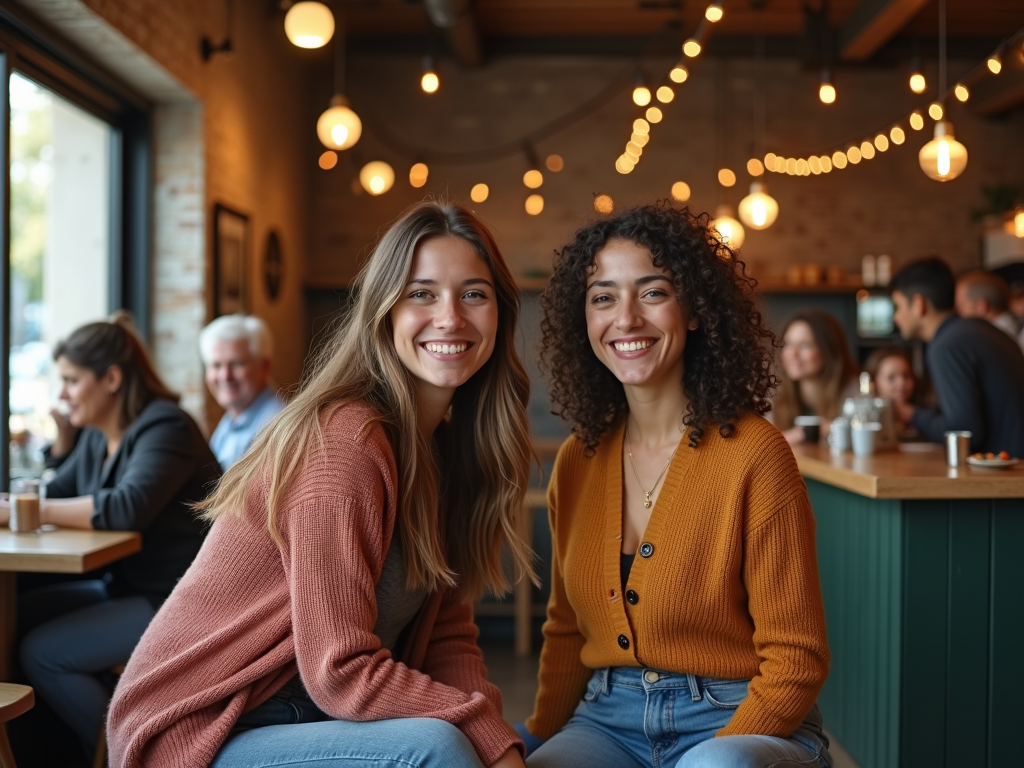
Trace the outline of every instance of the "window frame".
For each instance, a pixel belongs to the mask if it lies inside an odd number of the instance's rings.
[[[151,327],[151,260],[153,151],[151,134],[152,104],[94,64],[72,44],[9,8],[0,7],[0,68],[4,90],[0,105],[0,152],[5,170],[0,188],[0,342],[4,359],[0,362],[0,388],[7,393],[0,403],[0,438],[5,446],[10,446],[10,378],[9,362],[11,337],[10,226],[10,79],[14,71],[36,82],[110,125],[110,184],[108,278],[108,312],[123,307],[132,313],[142,338],[149,339]],[[9,489],[10,450],[0,450],[0,489]]]

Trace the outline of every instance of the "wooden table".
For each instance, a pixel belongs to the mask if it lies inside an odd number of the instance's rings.
[[[817,524],[818,559],[832,661],[829,677],[818,699],[826,725],[862,768],[947,768],[1022,764],[1017,728],[1024,719],[1024,704],[1016,674],[1024,628],[1024,557],[1024,462],[1004,470],[949,469],[941,446],[926,452],[887,451],[867,457],[830,454],[826,446],[799,446],[793,449],[809,492]]]
[[[16,595],[16,572],[34,572],[80,574],[103,566],[140,551],[142,539],[138,533],[132,532],[56,529],[33,534],[13,533],[4,526],[0,531],[0,682],[8,679],[9,662],[15,633]]]

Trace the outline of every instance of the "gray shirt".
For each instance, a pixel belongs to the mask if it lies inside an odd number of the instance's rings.
[[[380,578],[375,588],[375,594],[377,606],[377,619],[373,632],[380,638],[382,646],[393,651],[399,636],[404,628],[415,616],[422,606],[427,596],[427,588],[409,589],[406,583],[406,572],[402,548],[397,533],[393,536],[391,544],[382,567]]]

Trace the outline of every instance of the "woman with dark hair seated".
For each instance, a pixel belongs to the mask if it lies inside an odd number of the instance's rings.
[[[70,423],[83,430],[77,445],[46,487],[46,497],[41,503],[41,523],[80,529],[142,531],[142,550],[86,580],[48,586],[24,593],[19,599],[23,621],[35,625],[24,638],[20,652],[22,670],[40,697],[75,731],[91,756],[111,693],[98,674],[127,659],[155,612],[198,553],[206,528],[191,508],[205,497],[220,476],[219,467],[195,421],[177,405],[178,398],[158,377],[143,345],[131,327],[130,319],[125,313],[110,321],[83,325],[57,346],[54,354],[63,384],[60,397],[68,406]],[[6,500],[0,503],[0,522],[7,524],[11,507]]]
[[[773,337],[756,308],[743,264],[709,227],[709,217],[661,204],[634,209],[584,228],[555,257],[553,275],[542,297],[542,358],[560,414],[573,423],[573,434],[560,449],[548,491],[553,544],[552,582],[535,710],[524,726],[535,750],[526,761],[531,768],[613,768],[800,765],[828,766],[831,762],[815,701],[828,672],[829,658],[816,561],[813,514],[793,454],[781,433],[761,416],[769,407]]]

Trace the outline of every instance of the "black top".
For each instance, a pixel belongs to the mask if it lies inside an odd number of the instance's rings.
[[[944,432],[951,430],[969,430],[972,434],[970,448],[972,452],[999,452],[1005,450],[1015,457],[1024,457],[1024,356],[1015,341],[1002,331],[983,319],[966,319],[953,316],[941,324],[926,351],[926,363],[939,404],[938,409],[917,408],[910,423],[931,442],[944,442]]]
[[[76,446],[45,489],[48,499],[92,495],[94,500],[93,527],[98,530],[138,531],[142,533],[142,551],[109,566],[111,592],[115,596],[141,594],[157,605],[167,597],[199,551],[207,526],[197,518],[190,505],[206,497],[222,472],[195,421],[173,402],[160,399],[149,404],[123,435],[117,450],[107,463],[107,439],[98,429],[84,429]]]
[[[623,592],[625,590],[632,565],[635,559],[635,554],[630,554],[620,553],[620,574]]]

